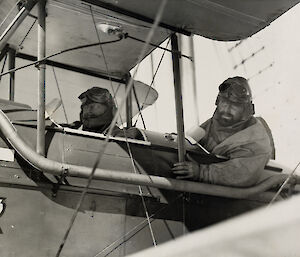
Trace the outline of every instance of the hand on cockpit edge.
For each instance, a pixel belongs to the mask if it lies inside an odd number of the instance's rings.
[[[63,127],[65,127],[74,129],[78,129],[82,124],[82,122],[80,121],[74,121],[74,122],[66,124],[59,124]]]
[[[175,176],[176,174],[176,179],[190,179],[194,180],[199,181],[200,177],[200,168],[198,163],[188,154],[186,156],[188,160],[189,161],[175,163],[172,168],[171,171]]]

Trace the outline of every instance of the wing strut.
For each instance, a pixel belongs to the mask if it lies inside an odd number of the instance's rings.
[[[196,126],[198,126],[200,125],[199,116],[199,109],[197,95],[197,90],[196,73],[195,58],[194,43],[194,39],[192,34],[189,38],[189,47],[191,52],[190,53],[191,58],[192,56],[192,61],[190,62],[192,71],[193,90],[194,99],[195,117]]]
[[[16,50],[12,48],[11,47],[8,51],[8,70],[13,69],[15,68]],[[10,79],[9,96],[9,100],[14,101],[15,91],[15,72],[12,72],[10,75]]]
[[[171,36],[172,57],[173,69],[174,83],[175,99],[176,117],[177,127],[177,131],[178,137],[177,135],[178,151],[178,161],[182,163],[185,159],[185,153],[186,153],[184,145],[185,141],[184,132],[183,108],[182,99],[181,80],[180,71],[179,55],[178,42],[178,38],[177,36],[174,32]]]
[[[133,117],[132,112],[132,89],[130,89],[130,91],[126,99],[126,126],[128,127],[132,127],[132,115]],[[130,73],[127,78],[126,85],[126,89],[129,85],[130,77]],[[133,88],[134,86],[134,82],[132,87]]]
[[[44,156],[45,154],[45,78],[46,64],[43,62],[38,63],[38,100],[37,123],[37,153],[38,153]],[[46,6],[46,0],[40,0],[38,3],[38,60],[44,59],[46,55],[46,25],[45,21],[46,17],[45,4]]]

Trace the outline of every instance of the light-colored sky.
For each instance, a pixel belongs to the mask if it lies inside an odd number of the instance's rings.
[[[300,12],[300,4],[279,18],[266,28],[245,41],[229,53],[229,49],[233,47],[237,42],[230,43],[214,41],[198,36],[194,36],[197,86],[197,94],[199,109],[199,121],[203,122],[211,116],[215,108],[214,104],[219,84],[230,76],[242,75],[248,78],[253,77],[250,81],[250,85],[253,91],[256,114],[263,116],[271,128],[274,137],[278,161],[293,168],[300,161],[298,150],[300,142],[299,94],[300,78],[299,74],[300,46],[300,35],[298,31]],[[159,97],[155,104],[144,111],[144,117],[146,121],[147,129],[163,132],[176,132],[176,127],[171,54],[166,53],[159,71],[155,80],[155,87],[159,93]],[[80,93],[89,88],[96,85],[100,86],[104,84],[103,80],[66,71],[55,69],[66,107],[69,121],[77,120],[80,106],[80,102],[76,99]],[[27,103],[36,109],[37,103],[36,96],[36,85],[35,68],[28,68],[18,73],[16,79],[16,101]],[[189,60],[182,59],[182,73],[185,129],[195,125],[197,112],[195,111],[193,99],[191,65]],[[150,57],[144,60],[140,66],[136,79],[150,85],[152,79]],[[48,67],[47,72],[47,83],[46,101],[59,97],[52,69]],[[1,98],[8,99],[8,77],[4,77],[0,84]],[[188,38],[182,37],[182,52],[189,55]],[[158,49],[153,54],[155,69],[157,66],[163,51]],[[257,50],[258,53],[236,69],[232,68]],[[62,107],[57,112],[55,117],[60,121],[64,122]],[[25,61],[17,60],[17,67]],[[273,67],[263,70],[271,64]]]
[[[253,92],[256,114],[262,116],[268,123],[272,131],[275,142],[276,152],[276,160],[292,168],[300,161],[299,153],[300,135],[299,95],[300,91],[300,34],[298,30],[300,13],[300,4],[280,17],[268,27],[244,41],[237,47],[228,52],[237,42],[230,43],[214,41],[198,36],[194,36],[197,86],[197,93],[200,123],[209,118],[215,109],[214,103],[217,93],[218,85],[228,77],[238,75],[251,78],[249,82]],[[145,111],[147,119],[147,128],[164,132],[176,131],[175,113],[173,97],[174,97],[171,56],[166,54],[163,67],[160,71],[155,82],[160,95],[156,105]],[[185,127],[187,129],[195,124],[195,117],[190,62],[186,58],[183,62],[183,92]],[[149,72],[150,62],[148,58],[141,67],[137,79],[149,84],[151,80]],[[183,37],[182,48],[183,53],[189,54],[187,37]],[[161,49],[155,51],[154,58],[156,67],[162,53]],[[253,53],[257,53],[242,65],[234,70],[234,66],[239,64]],[[157,110],[156,115],[149,113]]]

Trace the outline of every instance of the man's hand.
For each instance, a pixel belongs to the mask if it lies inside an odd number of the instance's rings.
[[[200,174],[200,168],[197,162],[188,154],[187,155],[187,159],[190,161],[175,163],[173,168],[171,170],[172,173],[176,175],[176,179],[188,179],[199,180]]]
[[[77,129],[82,125],[81,121],[74,121],[73,123],[65,124],[59,124],[63,127],[72,128],[73,129]]]

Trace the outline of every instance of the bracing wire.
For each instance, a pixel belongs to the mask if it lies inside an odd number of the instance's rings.
[[[152,239],[154,246],[156,246],[156,242],[152,228],[150,220],[148,211],[146,205],[143,195],[143,192],[141,187],[139,184],[138,188],[139,190],[139,194],[142,200],[144,210],[147,218],[150,231]],[[129,153],[132,166],[134,170],[134,173],[137,173],[136,167],[134,162],[132,152],[129,144],[127,138],[125,129],[123,126],[123,130],[126,141],[126,145]],[[93,20],[94,27],[97,35],[98,41],[99,43],[100,41],[100,36],[96,26],[95,18],[94,17],[92,7],[90,6],[91,15]],[[105,62],[106,70],[108,74],[109,71],[108,66],[103,49],[101,45],[99,45],[100,47],[104,62]],[[111,88],[113,91],[113,87],[111,79],[110,82]],[[121,119],[121,123],[123,123],[121,116],[120,114],[119,117]],[[132,86],[134,91],[135,88],[134,87],[134,82]]]
[[[153,244],[156,248],[157,244],[154,234],[151,224],[149,213],[147,209],[147,208],[143,194],[142,188],[139,184],[138,188],[139,190],[139,194],[141,198],[143,206],[148,223],[149,228]],[[128,148],[130,157],[134,171],[135,174],[137,174],[137,172],[133,157],[132,152],[129,146],[128,141],[126,141]],[[126,135],[126,132],[125,133]]]
[[[289,175],[283,183],[272,199],[270,202],[267,207],[270,207],[274,202],[282,191],[285,186],[291,178],[299,166],[300,164],[300,162],[298,162],[298,163],[294,169]]]
[[[8,55],[6,54],[4,58],[3,65],[1,69],[1,73],[3,73],[6,63]],[[0,82],[1,82],[2,78],[1,76],[0,78]]]
[[[164,51],[161,57],[155,72],[153,76],[152,80],[145,97],[141,107],[139,110],[139,111],[138,115],[134,124],[134,128],[135,127],[137,123],[140,116],[142,115],[141,110],[143,109],[148,96],[153,85],[154,81],[159,69],[165,55],[166,51]],[[168,40],[166,48],[167,48],[170,42],[170,37],[169,40]]]
[[[73,51],[85,48],[96,46],[100,44],[101,45],[109,44],[118,42],[123,39],[121,37],[120,39],[109,41],[104,42],[100,43],[99,42],[95,43],[82,45],[66,49],[55,53],[45,57],[41,59],[30,63],[13,69],[9,70],[6,72],[0,74],[0,78],[5,75],[9,74],[22,69],[26,68],[30,66],[37,65],[53,57],[60,55],[64,53]]]
[[[33,28],[35,24],[37,21],[37,20],[36,18],[27,32],[22,40],[19,45],[19,47],[22,47],[23,44],[29,34]]]
[[[56,257],[59,257],[67,239],[73,225],[80,207],[84,199],[88,189],[90,185],[94,174],[102,156],[108,144],[109,137],[112,133],[113,128],[116,123],[121,110],[125,103],[125,100],[131,91],[133,84],[133,80],[137,72],[139,65],[147,51],[148,45],[160,21],[165,7],[168,0],[162,0],[159,9],[156,15],[155,20],[147,36],[146,42],[138,58],[138,64],[134,72],[134,75],[130,79],[127,87],[125,92],[125,96],[120,105],[120,107],[117,111],[111,123],[107,134],[104,143],[103,148],[99,152],[96,160],[90,174],[88,178],[87,184],[83,190],[72,217],[66,232],[64,236],[57,252]]]
[[[181,57],[183,57],[189,59],[191,61],[193,61],[192,57],[190,56],[185,55],[180,52],[182,51],[177,51],[171,50],[166,47],[167,48],[163,47],[162,47],[156,44],[150,43],[148,44],[150,45],[163,50],[171,53],[175,53],[179,55]],[[127,33],[126,38],[129,38],[142,43],[145,43],[145,41],[129,35]]]
[[[93,23],[97,37],[97,39],[99,43],[101,42],[100,37],[96,24],[93,12],[91,5],[89,5],[90,11],[92,17]],[[103,59],[105,66],[106,72],[109,73],[108,62],[107,64],[106,56],[105,56],[103,48],[101,44],[99,44],[99,46],[101,53],[103,57]],[[114,89],[112,85],[112,81],[110,77],[109,76],[110,85],[113,92],[115,103],[116,104],[117,104],[116,97],[116,95]],[[121,118],[121,115],[120,116]]]
[[[133,87],[133,91],[137,106],[139,113],[141,112],[141,109],[139,101],[137,95],[136,90],[134,85]],[[144,119],[142,114],[141,113],[141,117],[144,129],[146,130],[146,127]]]
[[[109,253],[113,252],[116,249],[127,241],[134,236],[140,231],[148,225],[147,223],[148,221],[149,220],[145,219],[136,225],[120,237],[108,245],[94,256],[92,257],[97,257],[99,256],[115,245],[116,245]],[[157,210],[157,211],[150,215],[151,222],[154,220],[155,216],[159,214],[161,212],[167,209],[180,199],[182,196],[182,194],[179,194],[178,196],[165,206]],[[172,238],[174,238],[174,235],[169,231]],[[108,254],[104,255],[107,256]]]
[[[155,72],[154,61],[154,55],[153,51],[150,55],[151,71],[151,76],[153,77]],[[154,109],[155,121],[158,125],[158,118],[157,105],[156,100],[153,104]],[[153,82],[153,88],[156,89],[156,84],[157,83]],[[141,117],[143,117],[142,115]]]
[[[63,111],[65,116],[66,122],[69,123],[68,120],[66,111],[65,106],[63,101],[61,92],[58,82],[55,70],[53,66],[52,67],[52,68],[55,80],[59,95],[60,99],[61,99]]]

